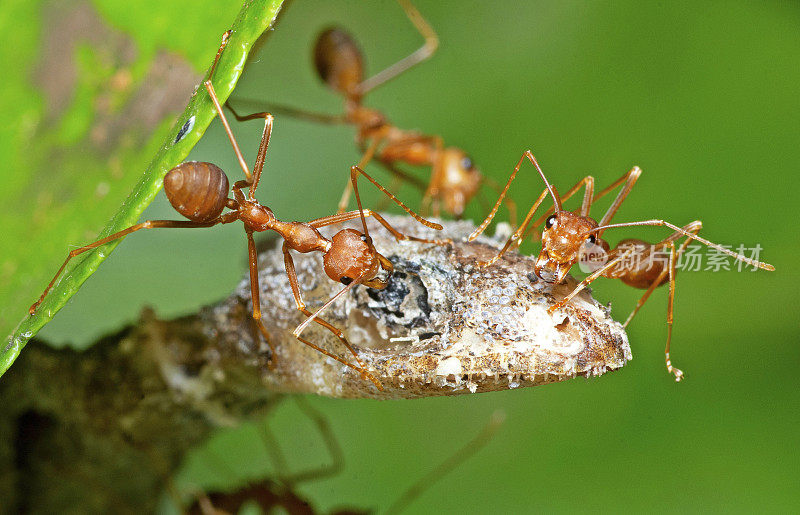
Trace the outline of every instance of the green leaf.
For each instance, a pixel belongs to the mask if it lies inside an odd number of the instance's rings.
[[[23,166],[36,173],[10,175],[0,198],[10,209],[1,222],[12,230],[3,239],[16,245],[0,253],[0,296],[0,329],[7,332],[8,313],[19,313],[36,298],[35,292],[55,269],[52,264],[64,258],[64,250],[51,242],[62,241],[65,236],[77,237],[73,241],[92,241],[79,236],[87,229],[84,225],[104,204],[105,192],[113,181],[115,168],[139,161],[142,155],[155,155],[121,207],[100,234],[100,238],[134,225],[161,188],[165,173],[184,160],[217,114],[204,88],[199,87],[181,116],[170,128],[172,114],[158,122],[150,140],[139,145],[130,144],[123,137],[109,145],[113,151],[92,153],[86,140],[103,142],[110,124],[103,125],[98,105],[117,115],[116,122],[130,123],[137,113],[126,113],[123,106],[131,104],[134,93],[125,84],[159,77],[150,69],[158,49],[172,42],[152,36],[136,41],[140,57],[122,68],[108,65],[126,51],[125,41],[120,40],[113,52],[104,52],[82,42],[76,42],[74,56],[78,77],[68,105],[62,108],[57,117],[43,114],[43,99],[29,92],[30,86],[21,81],[6,99],[10,110],[19,119],[10,127],[6,125],[1,151],[10,156],[11,168]],[[121,241],[116,240],[84,254],[72,262],[34,314],[21,321],[0,350],[0,376],[9,368],[25,345],[62,307]],[[227,99],[241,75],[245,61],[254,43],[275,20],[284,0],[250,0],[245,3],[231,27],[232,33],[212,80],[221,102]],[[13,26],[13,32],[30,43],[17,53],[21,65],[34,62],[37,34],[18,30],[13,24],[15,19],[36,19],[38,6],[34,2],[13,1],[0,15],[0,30]],[[158,9],[129,10],[115,17],[116,4],[97,2],[99,11],[128,29],[142,18],[158,26]],[[48,12],[42,18],[56,24],[63,18],[74,13]],[[202,6],[190,3],[181,6],[186,14],[203,10]],[[177,29],[174,36],[180,41],[191,41],[192,34]],[[52,68],[43,60],[35,73],[47,74]],[[219,17],[225,8],[204,11],[206,16]],[[203,62],[195,53],[190,53],[191,61]],[[108,89],[109,84],[121,85],[118,89]],[[207,57],[211,48],[200,53]]]

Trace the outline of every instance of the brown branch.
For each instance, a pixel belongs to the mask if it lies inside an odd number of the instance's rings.
[[[440,246],[396,241],[376,226],[370,230],[377,248],[394,262],[395,272],[387,289],[380,291],[359,287],[325,312],[324,317],[342,330],[385,390],[379,391],[355,372],[305,346],[290,334],[304,318],[294,307],[279,248],[260,255],[263,313],[277,351],[275,368],[270,367],[271,350],[253,331],[248,280],[243,281],[231,297],[193,316],[162,322],[146,311],[138,324],[100,341],[86,352],[53,349],[41,344],[33,344],[0,382],[0,500],[17,511],[61,512],[65,508],[94,511],[152,511],[162,489],[190,448],[203,441],[214,428],[233,424],[265,412],[280,392],[308,392],[341,397],[403,398],[464,394],[544,384],[578,376],[598,375],[621,366],[631,357],[624,331],[588,293],[581,293],[563,312],[552,317],[545,310],[571,290],[576,281],[554,287],[535,278],[531,259],[511,252],[487,270],[477,269],[474,261],[492,256],[498,240]],[[323,275],[317,255],[295,255],[298,275],[308,307],[313,310],[342,287]],[[312,324],[303,335],[344,357],[346,352],[329,332]],[[400,231],[428,238],[438,235],[405,217],[387,217]],[[446,222],[444,234],[459,240],[475,228],[468,222]]]

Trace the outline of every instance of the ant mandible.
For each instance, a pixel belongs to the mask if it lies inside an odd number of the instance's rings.
[[[328,28],[318,36],[313,53],[315,68],[320,78],[329,87],[343,96],[345,101],[345,114],[337,116],[308,112],[290,107],[269,105],[274,112],[325,123],[346,123],[356,127],[356,142],[363,154],[357,166],[363,169],[374,158],[396,177],[412,184],[424,191],[422,210],[424,214],[432,203],[434,216],[440,216],[441,203],[446,213],[458,218],[463,215],[466,205],[478,192],[481,185],[485,184],[499,192],[499,186],[481,173],[464,150],[456,147],[445,147],[442,138],[401,129],[395,126],[380,111],[363,106],[363,97],[369,92],[432,56],[438,47],[438,35],[409,0],[398,0],[405,13],[425,40],[424,45],[408,56],[365,80],[362,54],[353,37],[341,28]],[[397,168],[398,163],[431,167],[431,177],[427,184]],[[338,212],[342,214],[347,208],[353,186],[348,181],[338,206]],[[516,217],[515,206],[511,199],[505,199],[513,221]],[[240,116],[228,105],[235,117],[241,121],[252,118]]]
[[[161,228],[200,228],[242,221],[247,236],[253,312],[252,317],[259,331],[272,350],[273,360],[276,354],[269,334],[261,319],[257,256],[253,233],[274,230],[284,239],[283,250],[286,271],[297,307],[308,318],[292,332],[298,340],[327,356],[357,371],[381,389],[381,384],[366,371],[356,352],[340,330],[320,317],[320,313],[338,298],[359,284],[378,289],[386,288],[389,280],[380,278],[381,270],[391,275],[393,264],[377,251],[370,238],[365,218],[372,216],[398,240],[410,240],[427,243],[443,244],[450,240],[429,240],[403,234],[395,229],[377,213],[362,207],[357,187],[358,176],[362,175],[422,224],[440,231],[441,225],[423,219],[359,168],[352,167],[350,177],[359,206],[358,210],[319,218],[305,223],[279,221],[268,207],[259,204],[254,195],[260,179],[273,126],[273,116],[268,113],[258,113],[252,117],[264,118],[265,125],[253,171],[249,170],[215,92],[211,79],[230,34],[229,30],[223,36],[221,44],[204,85],[221,120],[246,179],[235,182],[232,188],[233,198],[229,198],[229,181],[225,172],[210,162],[185,162],[168,171],[163,180],[165,193],[171,205],[189,221],[165,220],[145,221],[69,252],[68,256],[40,297],[29,309],[31,316],[55,283],[71,259],[87,251],[142,229]],[[302,298],[290,250],[303,253],[322,252],[324,272],[333,280],[347,285],[314,313],[308,310]],[[356,365],[314,344],[300,335],[312,320],[332,332],[354,357]],[[330,240],[321,235],[319,228],[356,219],[361,218],[363,232],[353,229],[341,229]],[[250,188],[246,196],[242,188]],[[225,207],[231,211],[223,214]]]
[[[669,283],[667,319],[667,338],[665,352],[666,369],[679,381],[684,377],[683,372],[672,365],[670,358],[670,345],[672,337],[676,266],[677,261],[692,240],[699,242],[751,266],[774,272],[772,265],[745,257],[699,236],[703,223],[697,220],[680,227],[660,219],[611,224],[612,219],[640,176],[642,169],[635,167],[605,189],[594,196],[594,178],[588,175],[570,189],[563,199],[548,181],[532,153],[528,149],[519,160],[492,211],[467,240],[472,241],[482,233],[495,215],[503,198],[526,158],[533,164],[546,186],[529,211],[522,223],[508,239],[495,257],[488,261],[479,263],[480,267],[490,266],[512,247],[518,246],[529,228],[533,229],[544,222],[545,226],[541,236],[542,247],[534,266],[534,273],[543,280],[557,284],[563,282],[568,272],[582,257],[593,254],[595,265],[599,254],[605,261],[577,285],[568,295],[547,310],[551,314],[563,307],[578,293],[600,276],[620,280],[628,286],[646,290],[622,326],[627,325],[658,286]],[[611,228],[633,226],[665,226],[675,232],[653,245],[639,239],[624,239],[613,248],[601,238],[604,231]],[[620,191],[599,222],[588,216],[592,203],[621,185]],[[582,188],[585,194],[580,209],[571,212],[562,209],[562,204]],[[532,216],[549,193],[555,204],[546,214],[531,225]],[[655,259],[669,248],[669,259]],[[676,249],[676,241],[684,237],[685,241]],[[547,269],[552,276],[542,273]]]

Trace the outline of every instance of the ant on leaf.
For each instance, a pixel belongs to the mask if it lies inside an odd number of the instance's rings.
[[[411,240],[426,243],[443,244],[450,240],[428,240],[400,233],[374,211],[362,208],[356,181],[361,174],[424,226],[441,230],[441,225],[423,219],[359,168],[352,167],[350,177],[359,206],[358,210],[320,218],[307,222],[285,222],[277,219],[271,209],[260,204],[255,198],[255,192],[260,180],[270,139],[274,117],[268,113],[255,113],[251,118],[264,118],[265,125],[255,164],[251,173],[225,116],[211,81],[214,71],[230,35],[229,31],[224,34],[207,80],[204,85],[215,107],[246,178],[233,184],[231,197],[228,177],[218,166],[207,162],[185,162],[168,171],[163,180],[165,193],[171,205],[188,220],[154,220],[142,222],[69,252],[68,256],[38,300],[29,308],[32,315],[56,282],[71,259],[87,251],[142,229],[161,228],[201,228],[243,221],[248,244],[252,305],[252,317],[259,331],[272,350],[272,360],[276,355],[270,336],[262,320],[257,255],[253,233],[274,230],[284,239],[283,250],[286,271],[297,308],[308,317],[293,333],[298,340],[327,356],[357,371],[381,389],[381,383],[366,371],[357,353],[340,330],[319,316],[323,310],[358,284],[377,289],[386,288],[389,279],[380,277],[383,272],[392,274],[393,264],[376,250],[369,235],[365,217],[373,217],[398,240]],[[314,313],[308,310],[302,298],[290,250],[303,253],[322,252],[324,272],[334,281],[342,283],[346,286]],[[356,365],[318,346],[301,336],[302,331],[313,321],[333,333],[352,355]],[[320,228],[352,220],[361,218],[363,231],[343,228],[329,240],[319,232]]]

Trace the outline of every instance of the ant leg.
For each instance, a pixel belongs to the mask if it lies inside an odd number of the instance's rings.
[[[594,196],[594,176],[586,176],[577,183],[564,194],[561,198],[562,203],[564,203],[579,191],[581,187],[585,187],[584,196],[581,207],[581,216],[588,216],[591,207],[594,202],[602,196],[601,194]],[[554,208],[548,208],[548,210],[538,219],[530,225],[530,229],[535,229],[543,224],[549,216],[553,214]]]
[[[223,33],[220,46],[218,49],[211,67],[210,68],[208,74],[209,79],[213,77],[216,67],[219,61],[222,54],[228,43],[229,37],[233,30],[228,30]]]
[[[403,512],[413,500],[417,498],[434,483],[456,468],[488,444],[505,421],[505,412],[498,410],[492,414],[490,419],[481,432],[429,472],[413,484],[398,497],[387,510],[385,514],[394,514]]]
[[[323,319],[308,310],[301,296],[295,268],[287,246],[284,242],[283,249],[285,267],[296,304],[297,309],[308,317],[313,317],[313,321],[331,331],[351,353],[359,365],[355,365],[329,352],[301,337],[296,328],[293,334],[296,338],[308,346],[329,357],[359,372],[363,377],[367,378],[375,384],[379,390],[383,389],[379,382],[365,370],[364,365],[341,331]]]
[[[607,225],[616,213],[620,206],[632,189],[642,172],[638,166],[634,166],[629,172],[610,186],[603,190],[598,194],[597,198],[601,197],[613,189],[619,184],[624,181],[623,185],[617,196],[600,221],[598,225],[601,226]],[[597,237],[600,238],[603,232],[598,230]]]
[[[586,185],[581,210],[581,216],[588,216],[591,207],[593,203],[606,195],[621,184],[625,183],[625,185],[612,205],[605,214],[604,219],[610,220],[616,212],[622,202],[629,193],[638,178],[641,174],[641,169],[635,167],[598,193],[593,196],[594,184],[594,178],[591,176],[587,176],[570,189],[561,199],[563,203],[576,193],[582,185]],[[554,209],[550,208],[530,227],[534,228],[540,226],[552,213]]]
[[[379,214],[369,209],[364,209],[364,216],[367,217],[371,216],[377,221],[396,238],[397,242],[404,240],[441,245],[452,243],[452,240],[448,239],[426,239],[402,233],[395,228]]]
[[[344,455],[341,447],[327,420],[320,411],[311,406],[305,399],[299,396],[292,396],[301,412],[313,422],[324,442],[331,459],[331,463],[327,465],[314,469],[287,476],[281,477],[280,479],[285,485],[293,486],[298,483],[333,476],[341,472],[344,466]]]
[[[522,223],[508,239],[504,245],[493,258],[488,261],[478,261],[478,266],[482,268],[492,265],[498,260],[513,246],[519,246],[529,223],[534,213],[547,196],[548,190],[545,189],[530,209]],[[510,184],[510,179],[506,186],[500,200],[499,199],[492,211],[476,230],[468,237],[468,241],[472,241],[478,237],[485,229],[491,221],[498,208],[501,199]]]
[[[506,207],[509,212],[509,220],[513,228],[517,226],[518,218],[517,220],[518,210],[516,203],[510,197],[506,196],[505,201]],[[481,182],[494,190],[499,196],[503,190],[498,183],[491,178],[483,175]],[[482,203],[484,200],[481,196]],[[485,206],[481,205],[483,209]]]
[[[397,0],[410,20],[425,39],[424,45],[411,54],[392,65],[369,78],[363,81],[357,86],[356,91],[362,96],[371,90],[394,78],[419,63],[431,57],[435,52],[438,47],[438,36],[434,30],[411,3],[409,0]]]
[[[249,200],[255,200],[254,195],[260,179],[264,164],[266,154],[271,136],[274,120],[273,115],[268,112],[259,112],[244,116],[239,116],[228,104],[228,108],[239,121],[264,118],[265,124],[256,159],[253,172],[253,178],[249,190]]]
[[[288,472],[289,468],[286,459],[274,434],[270,429],[268,419],[264,419],[264,424],[260,431],[260,436],[265,448],[271,459],[277,481],[290,488],[301,482],[319,479],[335,475],[343,469],[344,461],[344,455],[337,439],[330,427],[328,421],[320,411],[310,405],[306,400],[299,396],[292,396],[298,408],[314,425],[321,436],[330,457],[330,463],[311,470],[292,474]]]
[[[420,179],[408,173],[396,166],[390,161],[378,158],[378,163],[392,174],[393,178],[396,178],[404,182],[411,184],[419,190],[424,193],[427,187],[426,183]],[[396,191],[393,187],[390,191]]]
[[[389,186],[388,190],[395,192],[399,192],[399,191],[402,186],[403,182],[403,178],[397,175],[392,174],[390,186]],[[391,202],[388,197],[383,197],[378,203],[374,209],[379,212],[387,209]]]
[[[270,348],[271,352],[270,364],[274,366],[277,357],[276,350],[271,340],[271,336],[263,323],[260,302],[260,290],[258,274],[258,260],[256,247],[254,239],[252,235],[252,230],[246,229],[248,244],[248,255],[251,289],[251,297],[253,306],[252,317],[263,338]]]
[[[538,163],[530,150],[527,150],[518,161],[499,197],[490,213],[472,234],[468,237],[468,241],[472,241],[480,235],[492,221],[498,210],[501,203],[506,196],[510,186],[519,171],[524,160],[526,158],[534,165],[546,185],[546,189],[529,211],[525,219],[509,240],[501,253],[492,260],[489,264],[495,262],[510,246],[512,240],[519,240],[530,222],[533,214],[549,192],[553,198],[556,211],[561,211],[561,203],[560,198],[547,180]]]
[[[372,159],[378,147],[383,140],[383,136],[373,138],[370,144],[364,152],[357,166],[361,168],[365,167]],[[348,181],[340,199],[337,210],[337,215],[345,212],[349,203],[349,199],[352,192],[353,187],[350,181]]]
[[[398,231],[377,213],[369,209],[363,209],[363,215],[365,218],[370,217],[374,218],[389,231],[398,241],[405,240],[416,241],[424,243],[442,244],[451,243],[450,239],[442,240],[429,240],[407,235]],[[345,222],[361,217],[361,211],[349,211],[351,212],[342,213],[319,218],[308,222],[308,225],[318,228]],[[381,254],[378,254],[379,259]]]
[[[684,374],[680,369],[673,367],[670,358],[670,347],[672,335],[673,323],[673,314],[675,287],[675,278],[676,254],[674,241],[669,242],[670,249],[669,272],[669,290],[667,316],[667,340],[665,350],[665,362],[667,371],[675,376],[675,381],[680,382]]]
[[[622,325],[625,329],[630,322],[649,298],[658,286],[662,285],[664,280],[668,274],[668,270],[663,270],[651,284],[639,300],[633,310]]]
[[[434,217],[440,217],[440,202],[441,198],[440,189],[442,183],[444,179],[444,170],[441,162],[443,147],[443,140],[439,137],[423,137],[418,140],[432,140],[434,147],[432,163],[432,169],[430,181],[422,199],[422,206],[427,214],[427,206],[433,205],[432,213]],[[413,140],[404,144],[414,143],[416,138]]]
[[[624,322],[622,327],[626,327],[638,312],[655,289],[663,283],[668,274],[668,270],[663,270],[653,282],[648,289],[638,301],[636,306]],[[658,249],[664,245],[669,244],[682,237],[683,233],[677,232],[671,235],[667,238],[659,242],[652,246],[653,249]],[[702,227],[701,223],[697,221],[683,227],[683,229],[696,235]],[[676,258],[680,258],[692,240],[688,237],[677,250],[676,254]]]
[[[427,227],[437,230],[442,230],[442,225],[426,220],[409,208],[395,196],[383,187],[369,175],[357,166],[351,168],[351,180],[359,209],[358,213],[361,218],[365,236],[369,239],[369,234],[365,219],[368,216],[372,216],[392,234],[398,241],[405,240],[415,241],[424,243],[443,244],[449,243],[451,240],[437,240],[425,239],[413,236],[407,235],[398,231],[394,228],[381,216],[377,213],[369,209],[365,210],[362,205],[357,185],[357,181],[359,174],[363,176],[402,208],[417,221]]]
[[[239,102],[256,105],[278,115],[283,115],[298,119],[306,120],[318,123],[337,124],[343,124],[348,123],[346,115],[331,115],[306,111],[287,106],[281,104],[267,103],[249,99],[237,98],[237,103]],[[246,121],[261,117],[251,115],[243,116],[239,115],[228,100],[225,105],[238,121]]]
[[[628,257],[628,252],[611,260],[602,267],[592,273],[582,280],[573,290],[573,291],[561,300],[548,308],[548,314],[552,314],[557,310],[564,307],[572,298],[599,277],[612,268],[625,258]]]
[[[361,211],[352,211],[328,216],[313,220],[307,223],[312,227],[317,228],[324,227],[353,220],[361,216]],[[369,209],[364,209],[363,214],[364,218],[373,217],[386,228],[387,228],[398,241],[406,239],[428,243],[433,243],[442,242],[439,240],[426,240],[404,235],[392,227],[388,222],[373,211]]]
[[[213,103],[223,125],[238,161],[246,177],[248,184],[251,184],[255,181],[248,167],[226,117],[223,111],[210,78],[203,83]],[[271,120],[266,120],[269,124],[271,130]],[[267,135],[267,142],[269,138]]]
[[[227,213],[227,214],[208,222],[183,221],[165,220],[153,220],[140,223],[86,245],[70,251],[66,259],[56,273],[40,297],[29,309],[30,316],[34,314],[36,309],[44,299],[64,270],[71,259],[83,253],[142,229],[161,228],[197,228],[210,227],[222,223],[229,223],[237,219],[229,216],[234,213]]]
[[[357,180],[359,175],[363,176],[379,189],[382,192],[422,225],[437,230],[442,230],[443,227],[437,223],[431,222],[425,219],[408,207],[394,195],[383,187],[378,182],[365,172],[358,166],[352,166],[350,175],[351,181],[356,197],[359,211],[363,211],[363,209],[358,190]],[[380,216],[372,212],[376,219],[383,220]],[[364,223],[365,234],[369,235],[366,228],[366,223]]]

